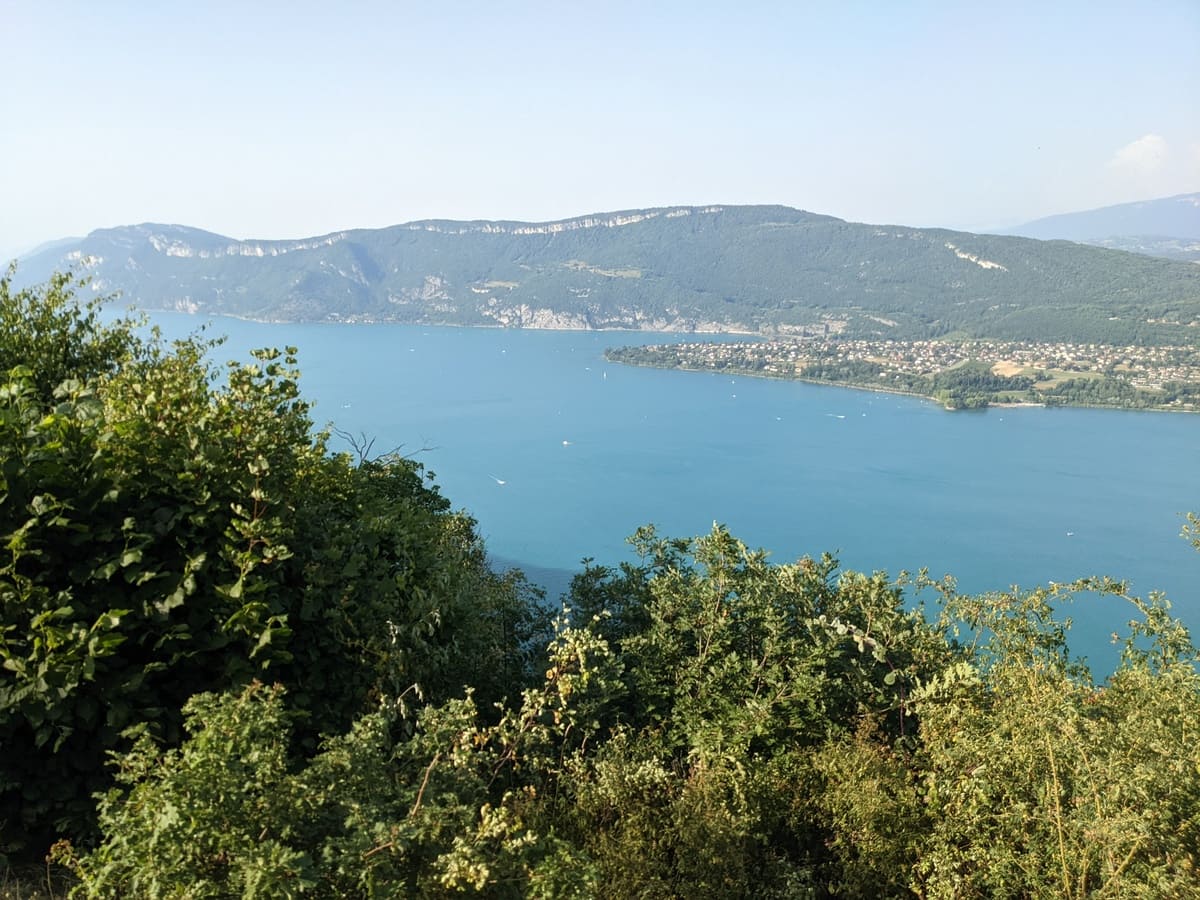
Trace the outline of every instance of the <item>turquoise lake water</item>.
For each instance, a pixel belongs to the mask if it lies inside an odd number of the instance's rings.
[[[297,345],[305,395],[316,402],[315,421],[374,438],[376,452],[400,446],[432,470],[447,497],[474,515],[493,558],[520,566],[557,592],[584,556],[608,563],[630,558],[624,539],[641,524],[654,523],[666,536],[700,535],[720,521],[745,542],[770,549],[776,562],[829,551],[850,569],[953,573],[963,591],[976,592],[1105,574],[1129,580],[1137,593],[1164,590],[1194,634],[1200,631],[1200,556],[1179,535],[1185,511],[1200,510],[1200,416],[1077,409],[1012,408],[952,413],[918,399],[808,384],[618,366],[601,358],[605,346],[686,339],[645,333],[550,332],[393,326],[267,325],[220,318],[210,330],[230,338],[214,358],[244,358],[249,347]],[[1114,656],[1107,637],[1132,611],[1108,600],[1075,605],[1072,647],[1103,669]],[[196,317],[155,315],[167,335],[185,333],[200,324]]]

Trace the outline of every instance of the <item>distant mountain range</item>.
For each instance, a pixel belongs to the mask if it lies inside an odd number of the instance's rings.
[[[1092,210],[1056,215],[1036,220],[999,233],[1042,239],[1063,239],[1105,247],[1182,260],[1200,261],[1200,192],[1159,199],[1115,205]]]
[[[279,321],[393,322],[547,328],[619,328],[770,333],[823,333],[896,338],[955,336],[1118,343],[1193,343],[1200,334],[1200,266],[1056,241],[886,225],[860,224],[780,206],[706,206],[630,210],[542,223],[428,220],[372,230],[353,230],[300,240],[239,240],[179,225],[147,224],[94,231],[83,239],[55,245],[22,261],[17,277],[24,282],[43,281],[53,270],[71,266],[91,274],[94,291],[119,294],[135,307]]]

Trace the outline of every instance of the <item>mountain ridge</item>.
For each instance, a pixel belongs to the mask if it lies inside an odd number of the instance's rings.
[[[425,219],[376,229],[348,229],[296,240],[237,239],[187,226],[150,223],[95,230],[81,240],[24,259],[18,274],[32,282],[68,265],[87,271],[98,294],[116,291],[139,308],[284,321],[394,322],[560,328],[619,328],[800,334],[812,331],[902,338],[952,336],[1067,339],[1130,343],[1192,342],[1200,328],[1200,269],[1189,265],[1070,243],[906,226],[857,223],[780,205],[707,205],[620,210],[547,221]]]
[[[1200,262],[1200,192],[1195,192],[1058,214],[1040,218],[1012,228],[997,230],[998,234],[1029,237],[1042,240],[1059,239],[1173,259]]]
[[[1078,241],[1103,238],[1115,235],[1157,235],[1200,240],[1200,191],[1147,200],[1143,200],[1045,216],[996,233],[1044,239],[1064,239]]]

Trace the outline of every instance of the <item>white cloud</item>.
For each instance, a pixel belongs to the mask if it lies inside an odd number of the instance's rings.
[[[1166,141],[1161,135],[1150,133],[1120,148],[1110,160],[1108,165],[1112,168],[1138,174],[1149,174],[1161,168],[1168,154],[1168,146]]]

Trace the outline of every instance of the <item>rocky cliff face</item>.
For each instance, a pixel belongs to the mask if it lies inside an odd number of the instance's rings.
[[[675,218],[693,215],[710,215],[721,212],[724,208],[717,206],[699,208],[686,207],[588,216],[546,223],[489,222],[455,223],[428,221],[410,223],[401,227],[408,229],[455,235],[474,234],[548,235],[593,228],[616,228],[636,224],[660,217]]]

